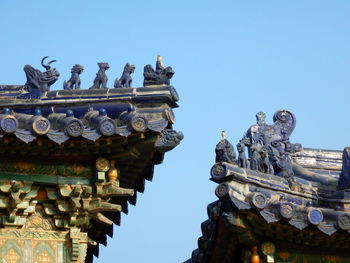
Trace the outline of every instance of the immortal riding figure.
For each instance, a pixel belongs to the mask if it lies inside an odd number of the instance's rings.
[[[222,137],[220,141],[216,146],[215,150],[216,156],[216,162],[225,162],[229,163],[236,164],[236,155],[234,151],[234,149],[231,143],[226,139],[226,135],[225,131],[222,131],[221,135]]]
[[[144,67],[144,71],[143,76],[144,74],[144,80],[143,84],[144,86],[157,85],[170,85],[170,80],[175,73],[171,67],[170,66],[166,67],[164,65],[162,61],[162,58],[159,54],[157,57],[156,67],[155,71],[151,65],[147,65]]]

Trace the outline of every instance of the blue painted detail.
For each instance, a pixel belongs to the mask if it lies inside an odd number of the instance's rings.
[[[34,115],[35,109],[39,106],[42,112],[42,116],[46,117],[52,113],[62,113],[66,114],[67,108],[71,110],[76,118],[82,118],[89,109],[93,108],[94,110],[98,110],[103,107],[108,113],[109,118],[118,118],[121,113],[125,111],[130,112],[133,107],[132,104],[127,103],[105,102],[98,102],[90,103],[92,102],[87,102],[80,105],[71,105],[67,104],[54,106],[48,105],[43,106],[38,104],[30,105],[26,108],[20,108],[16,109],[16,107],[10,107],[17,113],[21,113]]]
[[[104,108],[100,108],[99,111],[99,115],[102,116],[106,116],[107,114],[106,110]]]
[[[66,113],[66,117],[74,117],[74,114],[72,110],[67,110]]]
[[[315,225],[317,225],[323,221],[323,215],[322,211],[316,208],[313,208],[309,210],[308,214],[308,218],[309,222]]]
[[[307,201],[306,206],[310,207],[313,206],[313,202],[311,201]]]
[[[104,99],[119,98],[126,98],[135,97],[135,95],[132,95],[129,94],[125,95],[114,95],[108,96],[104,95],[94,96],[85,96],[79,99],[87,100],[92,99]],[[78,98],[75,96],[71,96],[67,97],[55,97],[45,98],[41,98],[42,101],[47,101],[64,100],[75,100]],[[147,97],[144,95],[142,95],[142,97]],[[152,95],[149,96],[152,97]],[[37,98],[40,99],[40,97]]]
[[[34,112],[35,117],[36,116],[40,116],[42,113],[40,109],[35,109]]]
[[[42,94],[41,91],[33,91],[29,93],[24,93],[19,95],[19,96],[16,97],[19,99],[40,99]]]
[[[6,115],[10,114],[10,109],[8,108],[3,108],[2,113],[2,114]]]
[[[286,196],[285,200],[291,203],[298,204],[298,205],[302,205],[303,203],[302,199],[300,198],[294,197],[287,195],[289,196]]]

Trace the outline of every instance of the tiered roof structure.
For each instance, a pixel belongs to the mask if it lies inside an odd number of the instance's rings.
[[[113,224],[120,225],[121,213],[128,213],[128,204],[136,205],[137,192],[144,192],[145,180],[152,180],[154,165],[159,164],[163,161],[164,153],[176,147],[183,138],[183,134],[172,129],[175,119],[172,108],[177,107],[178,95],[175,89],[170,84],[170,79],[174,73],[170,67],[164,67],[160,57],[158,57],[156,70],[147,64],[144,74],[146,86],[139,88],[133,88],[131,75],[136,67],[127,63],[121,77],[115,81],[115,88],[108,88],[106,71],[109,67],[108,63],[98,63],[100,69],[90,89],[80,89],[81,82],[79,76],[84,71],[81,65],[73,66],[71,79],[64,82],[64,90],[50,91],[50,87],[58,78],[59,72],[50,66],[54,61],[44,64],[45,58],[41,61],[46,71],[42,72],[29,65],[24,67],[27,78],[26,85],[0,85],[0,198],[0,258],[8,263],[17,262],[60,262],[93,262],[93,255],[98,256],[99,244],[107,245],[107,236],[113,236]]]
[[[198,239],[198,249],[194,250],[191,259],[186,263],[265,262],[274,263],[291,262],[299,263],[314,262],[350,262],[350,243],[349,236],[350,226],[349,197],[350,176],[350,148],[345,148],[343,152],[339,151],[302,148],[300,144],[291,143],[289,138],[296,124],[295,116],[287,110],[280,110],[275,113],[272,126],[265,123],[265,114],[261,112],[256,115],[257,123],[249,128],[242,140],[237,144],[238,156],[236,157],[233,147],[223,133],[223,137],[216,147],[216,163],[211,170],[211,180],[218,184],[215,193],[219,200],[208,205],[208,220],[202,223],[201,227],[203,236]],[[248,149],[248,159],[244,150]]]

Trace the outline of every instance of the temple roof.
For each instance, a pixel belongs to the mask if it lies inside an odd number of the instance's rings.
[[[146,87],[131,88],[131,75],[135,67],[127,63],[122,78],[116,80],[113,88],[107,88],[106,76],[100,72],[109,68],[108,63],[98,63],[100,70],[96,77],[93,86],[89,89],[80,89],[80,80],[78,76],[82,71],[83,66],[75,65],[72,70],[72,78],[64,83],[64,90],[49,91],[50,86],[57,80],[59,75],[56,69],[50,67],[51,62],[46,64],[42,63],[47,71],[41,72],[28,65],[24,67],[27,78],[26,85],[0,85],[0,182],[0,209],[8,209],[8,216],[0,217],[0,226],[22,228],[28,216],[37,210],[43,211],[42,216],[53,222],[56,231],[80,231],[88,235],[88,242],[86,262],[93,262],[93,255],[99,256],[99,244],[107,245],[107,236],[113,236],[113,224],[120,225],[121,213],[128,214],[128,204],[136,205],[137,192],[143,192],[146,180],[152,180],[155,166],[163,161],[164,153],[176,147],[183,138],[183,134],[172,129],[176,119],[172,109],[178,107],[179,96],[169,81],[174,73],[170,67],[153,69],[149,64],[144,73]],[[19,193],[20,198],[14,198],[12,192]],[[17,202],[13,208],[11,202]]]
[[[339,253],[348,255],[350,226],[350,204],[348,171],[349,147],[343,151],[302,148],[300,144],[292,144],[288,138],[295,125],[295,116],[284,109],[275,113],[273,125],[266,125],[264,113],[257,113],[257,124],[250,127],[244,137],[237,145],[239,155],[237,159],[233,147],[226,138],[226,133],[216,147],[216,162],[211,170],[211,180],[218,184],[215,191],[218,200],[208,205],[208,220],[201,224],[202,236],[198,240],[198,247],[187,262],[240,262],[243,246],[255,246],[267,241],[277,244],[279,248],[296,246],[298,251],[312,251],[315,247]],[[248,159],[245,155],[245,148],[248,148]]]

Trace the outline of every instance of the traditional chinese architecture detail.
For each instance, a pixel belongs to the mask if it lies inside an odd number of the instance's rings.
[[[183,132],[179,132],[169,129],[164,129],[160,134],[155,143],[155,147],[161,152],[165,152],[171,150],[177,146],[184,137],[182,133]]]
[[[290,154],[301,149],[301,144],[293,144],[289,142],[289,137],[295,127],[296,122],[294,116],[291,112],[284,110],[276,112],[273,118],[275,124],[271,125],[267,125],[265,121],[266,114],[262,112],[257,113],[256,117],[258,123],[250,127],[245,136],[241,141],[248,147],[248,151],[250,159],[250,169],[277,175],[287,179],[291,185],[294,183],[294,174],[292,168],[292,162]]]
[[[250,127],[242,139],[237,145],[239,154],[238,159],[233,161],[223,158],[218,158],[211,170],[211,180],[218,183],[215,193],[219,200],[215,202],[216,217],[209,216],[209,220],[216,228],[202,231],[203,236],[198,239],[198,247],[186,263],[200,263],[251,262],[305,262],[348,262],[350,258],[348,250],[350,246],[349,236],[350,222],[350,197],[348,193],[349,183],[349,147],[345,148],[344,152],[339,151],[301,148],[301,144],[293,144],[288,140],[296,124],[295,116],[286,109],[275,112],[273,125],[266,124],[264,113],[260,112],[256,115],[257,123]],[[244,153],[244,147],[248,147],[248,159]],[[214,205],[210,204],[207,211],[212,211]],[[223,145],[222,140],[217,145]]]
[[[349,189],[350,187],[350,147],[346,147],[343,152],[342,159],[342,164],[343,162],[342,169],[342,170],[339,177],[338,187],[340,190]]]
[[[156,70],[153,69],[151,65],[146,65],[144,68],[144,74],[143,72],[144,77],[144,81],[143,85],[145,86],[156,85],[162,85],[162,84],[166,85],[170,85],[170,80],[175,73],[171,67],[170,66],[166,67],[164,65],[162,61],[162,57],[158,55],[157,58],[156,66]]]
[[[64,81],[63,86],[63,87],[65,90],[78,89],[79,91],[81,84],[80,75],[83,71],[84,70],[83,66],[79,65],[80,64],[76,64],[72,67],[71,74],[72,74],[70,79],[68,81]]]
[[[114,87],[117,88],[131,88],[132,79],[131,74],[134,73],[135,69],[135,66],[131,64],[127,63],[126,62],[122,75],[120,79],[116,78],[114,83]]]
[[[238,156],[237,165],[240,167],[245,168],[249,168],[250,166],[248,159],[246,157],[245,151],[245,147],[244,143],[240,142],[237,145],[237,150],[239,155]]]
[[[99,63],[100,69],[94,83],[93,89],[81,89],[79,75],[84,69],[78,65],[73,66],[71,79],[65,82],[64,90],[48,91],[53,81],[42,82],[49,76],[58,76],[50,66],[53,60],[45,64],[43,59],[42,64],[48,71],[43,73],[33,69],[25,86],[9,85],[0,85],[0,208],[2,212],[0,216],[0,257],[8,262],[31,262],[92,263],[94,257],[99,255],[99,244],[107,245],[107,236],[113,236],[113,224],[120,225],[121,213],[127,213],[129,204],[136,205],[137,192],[144,192],[145,180],[152,180],[155,165],[163,161],[164,153],[176,147],[183,138],[183,134],[172,129],[175,119],[172,108],[177,107],[178,95],[174,87],[167,85],[154,85],[150,87],[131,88],[131,72],[135,66],[127,64],[129,74],[123,75],[120,82],[121,87],[110,89],[106,88],[107,78],[104,71],[109,67],[107,63]],[[33,86],[36,80],[41,85]]]
[[[226,138],[226,134],[223,130],[222,132],[222,137],[221,141],[217,144],[215,149],[216,157],[216,162],[223,162],[232,163],[236,163],[236,157],[233,146],[232,145]]]
[[[57,80],[60,74],[59,73],[55,68],[51,68],[51,64],[57,60],[54,60],[51,61],[46,64],[44,64],[44,60],[49,57],[47,56],[41,60],[41,65],[47,70],[44,72],[42,72],[37,69],[36,69],[29,65],[24,65],[24,70],[26,75],[27,81],[24,87],[24,89],[30,92],[42,92],[49,91],[51,85],[53,85]]]
[[[96,74],[96,76],[93,82],[93,86],[89,88],[92,89],[97,89],[101,88],[103,89],[107,88],[107,86],[108,78],[105,72],[105,71],[109,69],[109,64],[105,62],[97,63],[98,67],[99,65],[99,70]]]

